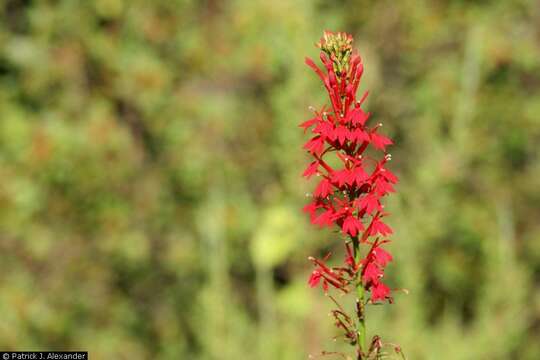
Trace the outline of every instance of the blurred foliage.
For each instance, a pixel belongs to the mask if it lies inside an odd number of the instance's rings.
[[[324,103],[324,90],[303,62],[304,55],[318,56],[314,44],[326,28],[354,34],[368,71],[362,88],[372,91],[367,106],[395,140],[393,168],[402,179],[397,192],[388,202],[396,235],[390,249],[396,255],[388,275],[393,286],[408,288],[409,296],[397,292],[395,305],[374,307],[368,315],[368,331],[400,344],[410,359],[540,359],[540,171],[540,3],[533,0],[491,1],[436,0],[373,1],[123,0],[3,0],[0,5],[0,247],[3,257],[0,267],[0,348],[9,350],[88,349],[92,359],[302,359],[323,349],[348,349],[330,340],[336,334],[327,315],[329,304],[319,291],[307,289],[308,255],[342,254],[336,235],[310,227],[300,210],[312,186],[299,177],[307,158],[300,148],[304,138],[297,124],[309,116],[308,106]]]

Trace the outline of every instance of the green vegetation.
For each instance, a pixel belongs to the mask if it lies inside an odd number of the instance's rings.
[[[301,210],[312,187],[299,176],[308,158],[300,148],[306,139],[297,125],[311,115],[308,106],[324,102],[324,90],[303,60],[318,53],[314,46],[325,29],[352,32],[367,67],[363,89],[371,89],[366,107],[394,140],[391,167],[400,178],[397,192],[387,204],[395,234],[389,248],[396,259],[386,272],[391,286],[408,288],[410,295],[396,293],[395,305],[370,309],[368,334],[399,342],[410,360],[540,359],[540,165],[540,4],[532,0],[492,1],[367,1],[65,0],[5,0],[0,3],[0,230],[0,348],[11,350],[89,350],[92,359],[304,359],[322,349],[346,349],[348,345],[330,340],[337,333],[326,315],[331,304],[306,284],[311,268],[307,255],[343,254],[335,233],[314,230]]]

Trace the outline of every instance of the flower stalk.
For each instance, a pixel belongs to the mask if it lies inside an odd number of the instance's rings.
[[[310,58],[306,58],[306,63],[321,80],[329,96],[330,108],[323,106],[320,111],[313,110],[315,116],[299,125],[306,131],[310,131],[312,136],[303,147],[314,158],[302,175],[308,179],[315,175],[320,179],[313,193],[313,201],[303,208],[310,216],[312,223],[321,227],[335,227],[344,236],[345,258],[343,266],[333,267],[326,264],[331,254],[322,259],[310,258],[315,267],[309,279],[309,286],[314,287],[320,285],[338,308],[331,312],[337,327],[342,330],[344,339],[356,348],[356,359],[380,359],[386,345],[376,334],[367,347],[366,310],[367,305],[393,301],[390,295],[390,288],[383,283],[384,270],[393,257],[383,246],[391,241],[387,238],[394,231],[382,220],[389,215],[384,209],[381,199],[393,192],[398,179],[386,166],[391,157],[385,150],[393,141],[380,133],[381,124],[370,124],[371,114],[364,111],[361,107],[368,95],[368,91],[358,100],[356,95],[364,69],[361,57],[352,47],[353,37],[345,33],[334,33],[326,31],[319,44],[322,69]],[[353,315],[349,315],[337,301],[329,295],[330,287],[345,294],[352,293],[356,297]],[[394,345],[394,352],[403,356],[402,350]],[[323,352],[323,356],[337,352]],[[338,354],[346,358],[345,354]]]

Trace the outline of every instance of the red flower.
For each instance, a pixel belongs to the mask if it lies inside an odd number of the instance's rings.
[[[375,262],[381,266],[384,267],[393,259],[391,255],[383,249],[379,247],[375,247],[372,251],[372,253],[375,259]]]
[[[317,161],[313,161],[304,172],[303,175],[305,177],[309,179],[312,175],[316,174],[319,166],[319,162]]]
[[[378,217],[375,217],[373,221],[370,230],[370,235],[373,236],[379,234],[383,236],[386,236],[393,233],[392,229],[387,225],[381,221],[380,221]]]
[[[324,140],[321,136],[317,136],[313,138],[310,141],[304,145],[304,148],[308,150],[309,152],[313,154],[320,155],[324,149]]]
[[[333,181],[338,184],[339,188],[346,184],[350,186],[355,179],[355,174],[351,172],[351,171],[347,169],[342,169],[344,170],[339,170],[334,172],[332,176],[332,181]]]
[[[306,121],[299,125],[300,127],[304,128],[304,132],[306,132],[308,128],[309,128],[320,121],[320,119],[319,117],[315,117],[311,119]]]
[[[308,282],[310,287],[315,287],[319,284],[322,277],[321,273],[317,270],[314,270],[311,275]]]
[[[393,144],[393,142],[388,138],[382,135],[376,134],[378,133],[373,132],[370,136],[371,137],[371,141],[375,148],[376,148],[380,150],[385,150],[386,146]]]
[[[316,210],[321,206],[316,203],[311,203],[305,206],[304,205],[303,211],[309,213],[310,215],[311,220],[313,223],[313,218],[314,220],[316,214]]]
[[[386,179],[382,177],[379,177],[375,180],[374,185],[376,192],[381,196],[383,196],[391,192],[395,192],[394,188],[393,187]]]
[[[363,126],[368,119],[369,118],[369,114],[364,112],[360,107],[351,110],[348,114],[347,119],[346,117],[346,122],[351,122],[353,125],[358,126]]]
[[[374,284],[371,288],[371,299],[374,303],[375,302],[379,300],[383,301],[384,300],[388,297],[390,293],[390,289],[384,284],[381,282],[379,282]]]
[[[364,230],[364,228],[361,222],[355,217],[351,215],[350,214],[343,222],[343,224],[342,229],[344,233],[347,233],[352,236],[355,236],[360,232]]]
[[[378,196],[374,194],[368,193],[370,194],[367,194],[363,197],[357,200],[356,205],[359,209],[365,211],[366,214],[372,214],[374,210],[379,210],[381,209],[381,205]]]
[[[348,139],[351,140],[351,133],[347,127],[343,126],[338,126],[335,130],[335,135],[337,138],[340,144],[343,145]]]
[[[334,213],[330,208],[312,220],[312,223],[315,224],[319,225],[320,227],[329,226],[333,225],[333,217]]]
[[[362,186],[364,182],[368,180],[369,176],[368,175],[365,171],[361,165],[359,165],[355,167],[354,172],[354,179],[356,183],[358,186]]]
[[[313,130],[314,133],[317,133],[324,137],[329,139],[333,141],[334,140],[336,139],[336,133],[332,124],[328,122],[324,121],[322,121],[318,123],[318,124]]]
[[[380,278],[383,276],[383,272],[381,270],[378,266],[371,262],[369,262],[366,266],[363,272],[362,276],[362,280],[363,280],[365,284],[374,283],[378,283]]]
[[[318,186],[317,187],[314,192],[314,196],[317,197],[321,198],[325,198],[333,192],[332,190],[332,186],[329,180],[327,179],[322,179]]]

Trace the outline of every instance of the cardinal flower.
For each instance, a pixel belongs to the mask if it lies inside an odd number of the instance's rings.
[[[381,131],[381,124],[372,122],[373,116],[363,108],[368,92],[357,98],[357,91],[365,69],[360,55],[352,48],[353,38],[350,34],[326,32],[317,45],[320,49],[321,66],[308,57],[305,62],[315,73],[328,95],[328,102],[299,126],[311,136],[305,144],[304,148],[312,159],[302,174],[306,179],[316,179],[311,203],[303,208],[308,213],[312,223],[321,227],[332,227],[339,231],[345,239],[345,260],[342,265],[330,266],[326,264],[330,257],[320,260],[309,257],[315,267],[308,282],[311,287],[321,285],[326,294],[333,288],[345,293],[358,294],[355,308],[357,320],[347,314],[341,306],[332,313],[339,328],[345,330],[345,339],[358,348],[356,359],[378,358],[380,345],[367,347],[365,339],[365,316],[364,307],[370,303],[391,301],[391,289],[383,283],[385,267],[394,259],[388,250],[381,247],[390,241],[382,240],[394,232],[386,222],[387,213],[383,212],[385,197],[394,192],[398,179],[387,167],[391,156],[387,152],[393,141]],[[377,336],[371,344],[382,344]],[[349,291],[356,287],[358,291]]]

